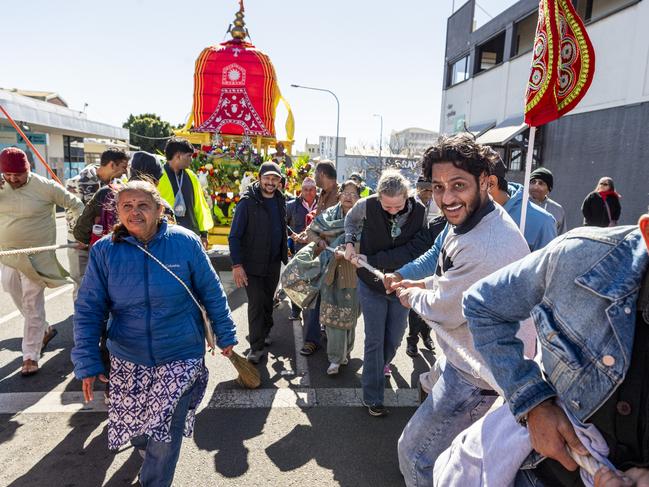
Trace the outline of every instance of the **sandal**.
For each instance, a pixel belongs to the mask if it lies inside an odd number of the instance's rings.
[[[45,333],[42,344],[41,353],[42,354],[50,341],[58,334],[58,331],[54,328],[49,328],[47,332]]]
[[[23,361],[23,364],[21,370],[21,375],[25,377],[30,376],[36,374],[39,370],[38,363],[34,360],[28,359]]]

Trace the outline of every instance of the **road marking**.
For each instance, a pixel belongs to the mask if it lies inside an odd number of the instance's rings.
[[[215,391],[212,397],[205,398],[198,409],[235,409],[266,408],[271,409],[292,408],[299,409],[319,407],[361,407],[362,390],[358,388],[300,388],[296,389],[282,388],[280,389],[235,390]],[[94,401],[88,404],[83,403],[82,391],[66,391],[0,393],[0,414],[40,414],[90,412],[107,412],[107,407],[104,403],[103,390],[95,391]],[[414,389],[400,389],[394,390],[386,389],[384,404],[389,407],[418,407],[418,391]]]
[[[73,284],[68,284],[57,290],[45,296],[45,302],[50,300],[73,289]],[[7,322],[21,315],[21,313],[17,310],[16,310],[0,318],[0,324]]]

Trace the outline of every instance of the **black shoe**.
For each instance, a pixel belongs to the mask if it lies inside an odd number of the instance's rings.
[[[370,405],[366,404],[363,400],[363,405],[368,408],[368,412],[371,416],[376,417],[380,417],[385,416],[388,414],[388,410],[382,405]]]
[[[435,350],[434,349],[434,343],[432,339],[433,338],[428,337],[423,339],[424,347],[431,351]]]
[[[288,320],[292,321],[296,321],[301,320],[301,316],[298,314],[291,314],[288,318]]]
[[[299,353],[304,356],[309,356],[314,354],[318,347],[315,343],[310,342],[306,342],[302,348]]]
[[[408,344],[406,348],[406,354],[410,357],[414,357],[412,358],[419,356],[419,353],[416,345]]]

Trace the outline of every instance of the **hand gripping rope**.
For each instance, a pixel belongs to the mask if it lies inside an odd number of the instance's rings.
[[[467,349],[460,344],[451,336],[437,323],[422,317],[432,330],[440,339],[444,341],[460,355],[463,360],[471,367],[474,377],[480,378],[491,386],[500,395],[504,397],[502,390],[498,385],[490,370],[478,359],[472,355]],[[590,455],[582,456],[568,448],[568,452],[578,465],[594,477],[596,473],[600,468],[606,466]],[[358,265],[366,269],[376,277],[382,281],[386,275],[363,260],[357,259]],[[326,249],[335,253],[340,251],[328,246]]]

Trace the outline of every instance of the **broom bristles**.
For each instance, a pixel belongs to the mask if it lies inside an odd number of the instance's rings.
[[[237,380],[244,388],[251,389],[255,389],[259,387],[261,383],[261,380],[259,372],[255,366],[247,360],[235,352],[233,351],[231,355],[228,357],[231,362],[239,374]]]

